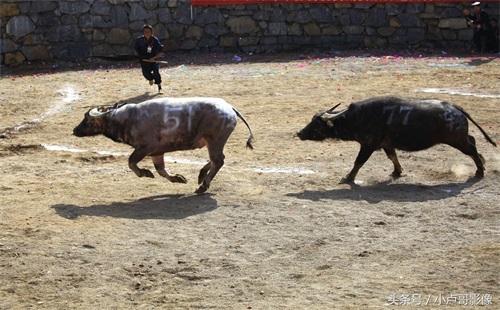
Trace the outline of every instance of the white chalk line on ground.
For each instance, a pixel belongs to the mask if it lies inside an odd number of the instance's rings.
[[[254,168],[244,168],[240,170],[259,172],[257,173],[279,173],[302,174],[312,174],[316,172],[309,169],[302,168],[284,167],[263,168],[261,167]],[[58,145],[46,144],[40,144],[46,149],[52,151],[58,151],[76,153],[81,153],[90,152],[95,153],[100,155],[113,156],[129,156],[129,154],[125,153],[105,151],[101,151],[97,150],[92,151],[81,149],[67,147]],[[205,165],[207,162],[198,161],[186,159],[181,159],[168,156],[164,156],[164,161],[171,163],[176,163],[194,165]],[[229,166],[225,165],[227,167],[234,168]]]
[[[80,98],[72,87],[67,87],[57,91],[65,96],[63,99],[39,117],[32,120],[21,125],[16,126],[13,131],[17,131],[32,124],[41,122],[48,117],[55,114],[63,109],[64,106],[68,105],[71,111],[71,103],[79,99]],[[316,173],[309,169],[292,168],[284,167],[274,167],[272,168],[246,168],[242,170],[253,171],[261,173],[285,173],[308,174]],[[84,153],[90,151],[86,150],[80,149],[57,145],[42,143],[41,145],[48,150],[53,151],[59,151],[75,153]],[[207,162],[196,161],[185,159],[174,158],[166,155],[163,160],[170,163],[176,163],[196,165],[203,165]],[[101,155],[118,156],[129,156],[129,154],[95,150],[91,152]]]
[[[68,110],[72,110],[71,103],[79,99],[80,98],[72,87],[68,86],[66,88],[56,91],[65,97],[59,102],[58,102],[43,113],[39,116],[29,121],[17,125],[12,129],[2,134],[4,135],[8,133],[16,133],[23,129],[35,124],[41,123],[47,118],[60,112],[66,106],[68,106]]]
[[[429,88],[425,88],[423,89],[418,89],[413,91],[418,92],[431,93],[444,94],[448,94],[466,96],[472,96],[482,98],[500,98],[500,94],[479,94],[471,92],[456,90],[449,89]]]
[[[80,99],[73,88],[69,86],[65,88],[57,91],[65,97],[62,100],[38,117],[32,120],[16,126],[14,128],[11,132],[16,132],[32,124],[40,123],[46,119],[46,118],[59,112],[60,112],[66,104],[71,112],[71,103]],[[308,169],[288,167],[276,167],[270,168],[266,167],[262,168],[245,168],[241,170],[252,171],[260,173],[281,173],[304,174],[313,174],[315,171]],[[445,89],[427,88],[426,89],[416,90],[415,91],[434,93],[445,93],[469,96],[474,96],[488,98],[500,98],[500,95],[477,94],[466,92]],[[90,152],[85,150],[43,143],[40,145],[51,151],[59,151],[77,153]],[[181,159],[165,156],[165,162],[198,165],[206,164],[206,162],[195,161],[187,159]],[[91,151],[99,155],[122,156],[129,156],[125,153],[115,153],[108,151],[97,151]]]

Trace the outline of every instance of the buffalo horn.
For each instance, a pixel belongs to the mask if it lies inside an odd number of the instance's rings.
[[[322,119],[326,121],[327,120],[331,120],[335,119],[344,114],[347,110],[348,109],[343,109],[345,110],[342,110],[337,113],[330,113],[329,114],[330,110],[324,112],[321,116]]]
[[[89,111],[89,115],[95,117],[102,115],[109,112],[110,110],[110,109],[106,107],[102,108],[103,107],[97,107],[99,108],[94,108]]]
[[[333,112],[341,103],[338,103],[338,104],[328,110],[329,112]]]

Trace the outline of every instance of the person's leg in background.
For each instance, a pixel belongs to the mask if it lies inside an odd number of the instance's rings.
[[[152,75],[154,79],[154,83],[158,85],[158,91],[161,91],[162,89],[161,85],[162,81],[161,75],[159,71],[159,64],[157,63],[152,63]]]
[[[141,67],[143,76],[149,81],[150,85],[153,85],[154,79],[154,77],[152,73],[151,63],[146,62],[142,61],[144,62],[141,62]]]

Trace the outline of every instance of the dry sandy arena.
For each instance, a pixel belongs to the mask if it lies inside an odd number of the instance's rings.
[[[100,62],[27,64],[16,67],[2,67],[0,86],[0,280],[0,309],[468,309],[474,305],[500,310],[500,154],[472,124],[470,130],[487,162],[484,179],[474,179],[475,166],[470,158],[443,144],[419,153],[399,152],[405,175],[397,180],[391,179],[392,164],[381,151],[374,154],[358,174],[356,186],[337,184],[350,169],[360,146],[355,142],[327,141],[323,142],[301,141],[293,136],[318,111],[383,94],[448,100],[464,107],[495,141],[500,142],[500,59],[496,56],[468,56],[445,53],[399,53],[388,51],[360,51],[350,52],[271,54],[267,55],[173,54],[165,57],[170,63],[163,66],[164,92],[159,94],[143,80],[137,63]],[[154,179],[139,178],[126,166],[131,148],[103,137],[77,138],[71,132],[91,107],[124,101],[135,102],[164,96],[179,97],[200,96],[223,97],[244,115],[255,132],[254,151],[245,148],[248,130],[241,121],[225,147],[226,162],[206,194],[195,195],[197,173],[207,160],[206,149],[165,154],[170,170],[187,176],[188,184],[172,184],[157,175]],[[155,171],[149,157],[139,165]]]

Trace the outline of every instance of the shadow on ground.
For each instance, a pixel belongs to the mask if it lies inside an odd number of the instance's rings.
[[[76,205],[64,204],[57,204],[52,206],[58,215],[64,218],[71,219],[76,219],[81,216],[102,217],[127,218],[143,220],[144,219],[156,219],[177,220],[212,211],[217,208],[217,203],[212,194],[203,194],[201,195],[164,195],[147,197],[131,202],[114,202],[110,204],[97,204],[85,207]]]
[[[481,180],[477,178],[471,178],[463,183],[450,183],[435,185],[411,184],[389,184],[389,182],[385,182],[363,187],[358,185],[350,185],[349,189],[345,188],[339,189],[312,191],[307,190],[299,193],[290,193],[286,196],[313,201],[328,200],[343,200],[366,201],[372,204],[378,203],[382,201],[409,202],[420,202],[440,200],[456,196],[466,189]]]

